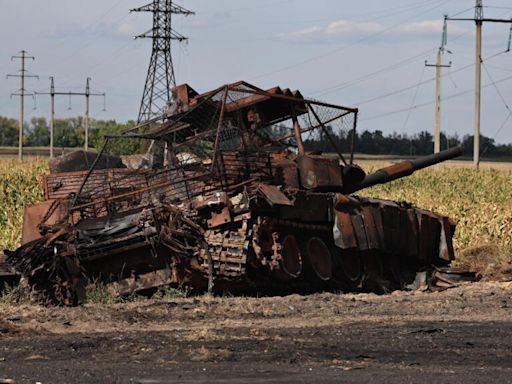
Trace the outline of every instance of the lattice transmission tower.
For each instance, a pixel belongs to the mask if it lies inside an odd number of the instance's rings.
[[[195,13],[175,4],[170,0],[153,0],[150,4],[131,10],[130,12],[153,12],[153,27],[148,31],[135,37],[137,38],[148,38],[152,39],[152,52],[142,99],[139,111],[138,122],[146,121],[160,114],[166,107],[172,99],[171,89],[176,86],[171,50],[171,43],[174,39],[180,42],[187,40],[187,38],[174,30],[171,26],[172,16],[178,14],[187,16]]]

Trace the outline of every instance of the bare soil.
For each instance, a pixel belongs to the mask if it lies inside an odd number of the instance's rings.
[[[443,292],[427,293],[396,293],[384,296],[369,294],[319,294],[315,295],[259,298],[218,298],[204,297],[157,301],[153,300],[111,305],[88,305],[76,308],[49,308],[27,305],[0,305],[0,377],[20,383],[283,383],[467,383],[512,382],[512,283],[483,282],[463,285]]]

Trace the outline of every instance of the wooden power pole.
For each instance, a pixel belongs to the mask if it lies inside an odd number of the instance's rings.
[[[10,60],[20,59],[21,67],[19,74],[15,75],[7,75],[7,77],[16,77],[20,78],[20,89],[15,93],[11,94],[11,96],[20,96],[20,109],[19,130],[18,157],[21,161],[23,157],[23,142],[24,114],[24,101],[26,96],[30,96],[34,97],[34,93],[28,93],[25,87],[25,78],[38,78],[38,75],[29,75],[25,68],[25,60],[30,59],[35,60],[34,56],[27,55],[27,51],[23,50],[20,52],[20,56],[12,56]]]
[[[55,92],[54,76],[50,76],[50,92],[36,92],[36,95],[50,95],[51,99],[51,107],[50,130],[50,158],[53,158],[54,154],[54,133],[55,111],[55,96],[67,96],[71,98],[73,96],[85,96],[85,100],[84,135],[84,148],[86,152],[88,150],[89,134],[90,105],[90,96],[102,96],[104,99],[104,111],[105,109],[105,102],[106,94],[105,92],[99,93],[91,93],[90,88],[90,76],[86,80],[85,92]]]
[[[434,153],[439,153],[441,149],[441,96],[442,86],[441,82],[442,74],[442,68],[447,68],[451,67],[451,62],[447,65],[442,65],[442,56],[444,53],[447,40],[447,34],[446,21],[447,15],[445,18],[443,29],[443,33],[441,45],[438,50],[435,64],[428,64],[428,62],[424,62],[426,67],[436,67],[436,86],[435,109],[435,118],[434,141]]]
[[[480,157],[480,139],[481,117],[481,75],[482,53],[482,27],[485,22],[498,23],[512,23],[512,19],[504,19],[484,18],[483,9],[483,0],[476,0],[475,13],[474,18],[447,18],[447,20],[462,21],[471,21],[475,22],[476,28],[476,39],[475,62],[475,117],[474,138],[473,161],[476,168],[479,169]]]

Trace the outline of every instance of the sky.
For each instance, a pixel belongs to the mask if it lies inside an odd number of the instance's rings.
[[[242,79],[265,89],[278,85],[284,88],[300,89],[305,96],[359,109],[359,130],[380,130],[387,134],[395,132],[413,134],[423,130],[434,131],[435,68],[425,66],[425,61],[433,64],[441,40],[444,14],[460,18],[473,18],[475,0],[361,0],[357,1],[335,0],[182,0],[175,3],[196,12],[192,17],[174,16],[173,28],[189,38],[188,42],[172,44],[177,83],[188,83],[200,93]],[[40,77],[27,79],[27,91],[49,92],[49,76],[54,76],[57,92],[84,92],[86,78],[91,77],[92,91],[107,93],[106,112],[101,97],[93,97],[91,101],[92,118],[126,121],[137,117],[151,52],[151,41],[132,37],[151,29],[151,15],[146,13],[129,13],[130,9],[144,5],[150,0],[50,0],[0,0],[0,115],[19,118],[19,98],[9,96],[19,88],[19,79],[5,77],[19,71],[19,61],[10,59],[23,49],[36,58],[27,62],[27,71]],[[442,131],[450,135],[457,134],[461,137],[472,133],[474,128],[474,96],[475,24],[470,21],[448,21],[447,51],[443,57],[444,64],[451,62],[451,68],[443,70]],[[484,24],[483,40],[482,99],[482,133],[500,143],[512,143],[512,52],[506,52],[510,28],[509,24]],[[57,98],[56,116],[63,118],[84,114],[84,98],[62,96]],[[512,18],[512,5],[509,0],[484,0],[484,16],[491,18]],[[26,120],[38,115],[49,118],[49,96],[41,95],[34,100],[27,99]]]

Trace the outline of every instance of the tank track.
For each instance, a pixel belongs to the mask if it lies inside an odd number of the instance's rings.
[[[209,255],[213,263],[213,273],[216,278],[220,277],[230,280],[240,280],[246,274],[246,265],[249,248],[249,244],[250,230],[248,230],[248,221],[245,219],[238,223],[240,228],[234,229],[233,228],[225,229],[219,228],[206,231],[204,237],[208,246],[208,253],[205,249],[201,249],[199,255],[204,276],[208,276],[209,267],[208,262]]]

